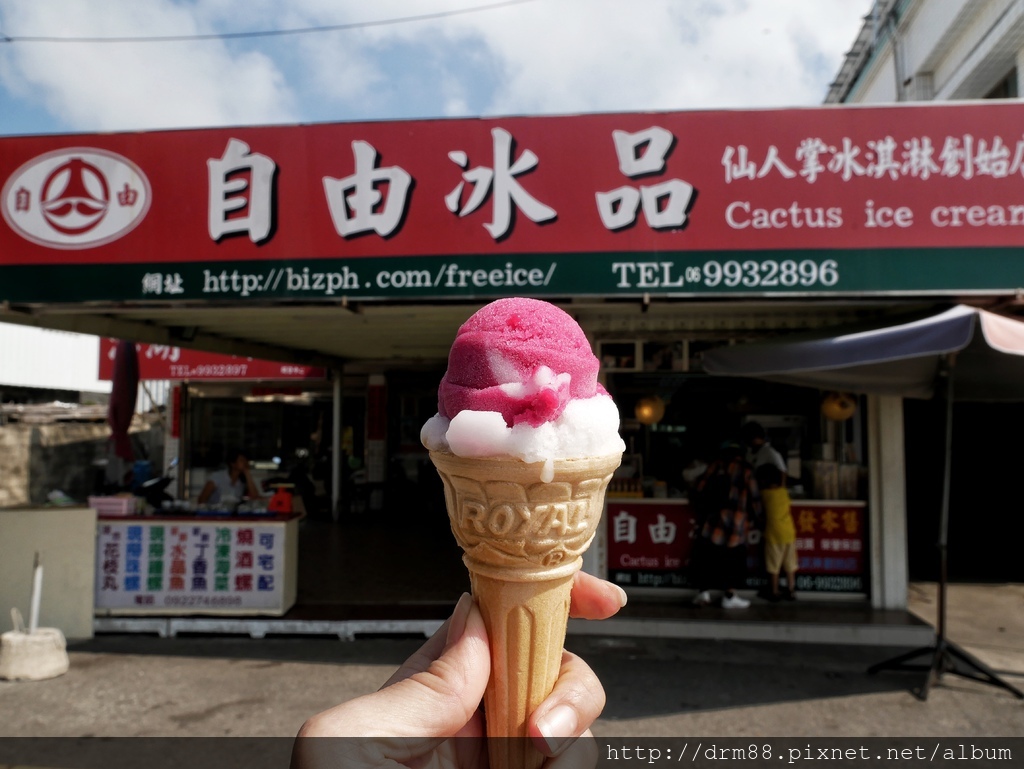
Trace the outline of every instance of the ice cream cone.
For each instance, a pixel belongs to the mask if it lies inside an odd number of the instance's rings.
[[[560,667],[568,617],[573,576],[582,567],[582,555],[592,540],[602,513],[605,489],[621,459],[621,454],[554,461],[554,479],[542,481],[543,463],[529,463],[510,457],[463,458],[440,450],[429,454],[442,479],[452,530],[464,552],[464,560],[470,573],[473,595],[480,607],[491,644],[491,674],[484,700],[487,735],[489,739],[490,769],[536,769],[544,758],[527,741],[527,718],[552,691]]]

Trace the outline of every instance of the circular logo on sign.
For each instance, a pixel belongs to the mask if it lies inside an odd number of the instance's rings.
[[[19,235],[32,242],[52,248],[69,249],[90,248],[114,241],[135,228],[147,214],[151,200],[151,189],[147,178],[134,163],[115,153],[93,148],[67,148],[39,156],[21,166],[7,181],[0,195],[0,209],[5,220]]]

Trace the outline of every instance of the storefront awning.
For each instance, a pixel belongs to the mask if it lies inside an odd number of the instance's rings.
[[[926,700],[930,685],[946,671],[1007,689],[1020,699],[1024,694],[945,638],[945,634],[953,428],[953,401],[1024,401],[1024,323],[972,307],[958,305],[942,312],[858,328],[841,328],[815,336],[741,345],[709,351],[704,357],[704,367],[709,373],[756,377],[821,388],[926,398],[935,395],[944,404],[944,456],[941,472],[942,499],[939,514],[938,567],[939,573],[938,608],[935,643],[874,665],[869,673],[887,669],[928,671],[919,696]],[[924,665],[914,662],[922,657],[928,661]]]
[[[1024,400],[1024,323],[977,308],[959,305],[940,312],[875,321],[870,324],[820,330],[811,335],[789,335],[784,338],[714,349],[703,354],[704,369],[710,374],[753,377],[810,387],[921,398],[931,398],[944,357],[955,353],[952,363],[956,373],[956,400],[1001,401]]]

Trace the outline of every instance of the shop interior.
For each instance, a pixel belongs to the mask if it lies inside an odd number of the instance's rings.
[[[315,514],[330,495],[331,472],[330,467],[332,410],[333,404],[329,383],[304,383],[298,386],[240,383],[189,384],[184,395],[186,420],[183,429],[184,458],[180,491],[181,498],[195,500],[210,474],[223,467],[226,452],[235,448],[243,450],[249,458],[254,480],[267,492],[275,482],[285,480],[293,483],[308,513]]]
[[[193,384],[188,387],[182,437],[181,497],[194,500],[207,475],[220,467],[226,447],[239,445],[250,452],[255,476],[269,491],[277,480],[295,484],[305,515],[301,525],[297,612],[332,616],[346,606],[422,606],[450,602],[469,586],[460,552],[450,534],[440,481],[419,441],[419,426],[436,411],[436,387],[444,368],[385,371],[386,467],[382,481],[369,480],[366,464],[367,375],[347,375],[342,392],[342,481],[340,509],[332,516],[331,468],[333,397],[331,382]],[[619,406],[626,449],[623,464],[609,490],[609,497],[685,498],[696,470],[713,456],[723,441],[738,439],[744,422],[758,420],[789,464],[789,486],[792,498],[862,500],[868,498],[864,403],[856,396],[836,402],[834,393],[750,379],[709,377],[700,370],[699,343],[660,345],[631,341],[597,345],[602,355],[604,384]],[[1021,450],[1008,434],[992,435],[992,409],[1021,408],[962,403],[956,462],[952,491],[955,510],[989,509],[1005,531],[1018,531],[1020,522],[1006,520],[1005,500],[991,498],[997,487],[975,480],[989,474],[1006,472]],[[911,575],[927,579],[934,569],[934,528],[938,489],[926,481],[936,465],[938,419],[931,401],[905,401],[907,444],[909,551]],[[958,544],[951,568],[960,577],[985,579],[992,557],[1012,547],[1013,537],[984,542],[973,515],[954,515],[951,528]],[[1005,560],[1000,556],[993,574],[1005,574]],[[684,346],[692,357],[679,355]]]
[[[612,490],[652,497],[686,497],[692,471],[714,459],[724,441],[739,441],[744,423],[758,421],[765,429],[771,444],[787,460],[790,492],[794,498],[833,499],[864,499],[866,493],[862,411],[839,423],[822,415],[823,395],[819,391],[753,380],[725,380],[692,373],[658,374],[610,374],[607,388],[619,405],[622,416],[622,434],[627,446],[626,471],[640,480],[640,486],[626,484]]]
[[[194,501],[209,474],[223,466],[224,451],[238,446],[248,452],[255,480],[269,492],[277,481],[290,483],[305,515],[301,525],[297,611],[323,612],[349,605],[423,604],[452,601],[469,586],[460,553],[450,533],[440,481],[419,441],[420,426],[436,412],[436,388],[444,366],[423,366],[383,372],[384,400],[369,397],[370,375],[346,373],[342,388],[341,485],[339,510],[331,512],[331,471],[333,395],[332,382],[189,384],[185,398],[180,495]],[[866,499],[866,456],[863,435],[864,411],[856,402],[840,422],[823,413],[824,392],[755,380],[710,378],[700,370],[700,351],[714,342],[692,341],[664,343],[637,341],[597,343],[604,384],[620,407],[626,454],[608,495],[685,498],[694,469],[713,458],[723,440],[738,440],[744,422],[758,420],[789,464],[789,486],[794,498]],[[368,425],[378,420],[381,410],[386,423],[385,468],[375,474],[369,469]]]
[[[706,376],[701,367],[701,351],[722,344],[723,340],[697,340],[668,341],[599,341],[598,348],[607,387],[619,407],[627,453],[621,473],[627,476],[610,491],[648,497],[685,497],[692,471],[715,457],[723,441],[739,441],[744,423],[757,420],[765,429],[772,446],[787,459],[790,493],[796,498],[864,500],[866,496],[866,448],[864,440],[864,408],[857,397],[843,393],[823,393],[816,390],[753,379],[722,378]]]

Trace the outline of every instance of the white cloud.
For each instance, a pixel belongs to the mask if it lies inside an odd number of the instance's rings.
[[[235,53],[222,41],[187,42],[151,43],[17,43],[6,47],[6,77],[19,91],[35,93],[53,114],[69,125],[101,130],[170,127],[293,120],[298,113],[284,77],[270,58],[254,50]],[[3,15],[7,35],[85,36],[121,36],[167,34],[196,34],[208,31],[190,8],[164,0],[153,2],[104,2],[101,6],[88,0],[53,0],[43,3],[26,0],[8,4]]]
[[[12,101],[41,102],[71,130],[106,130],[321,120],[480,114],[517,114],[818,105],[872,2],[868,0],[539,0],[441,19],[318,34],[223,41],[133,44],[0,44],[0,109]],[[194,0],[190,3],[171,0],[6,0],[1,7],[3,32],[9,35],[165,35],[337,25],[468,8],[487,0],[378,0],[371,4],[340,4],[333,0]]]
[[[487,112],[502,113],[809,105],[821,102],[828,78],[838,70],[843,52],[852,44],[870,0],[719,0],[715,2],[679,2],[675,0],[562,0],[558,2],[538,2],[491,13],[450,19],[442,25],[451,39],[479,37],[498,60],[506,78],[487,106]],[[807,69],[815,63],[825,64],[825,71]]]
[[[355,103],[374,97],[377,90],[384,82],[384,76],[376,62],[357,47],[349,43],[344,32],[322,35],[308,35],[299,41],[300,60],[307,74],[306,86],[317,94],[338,104]]]

